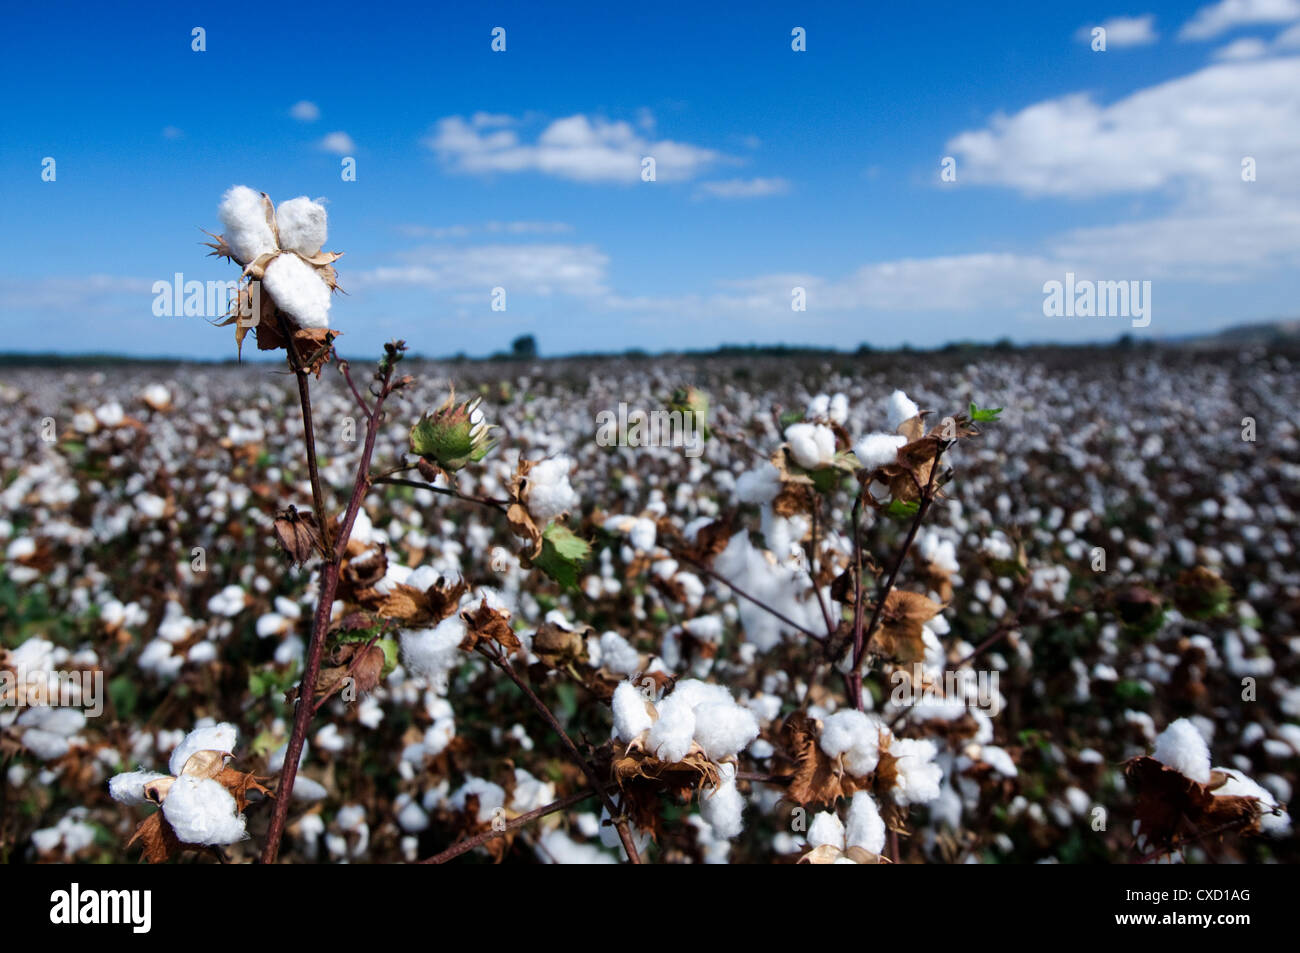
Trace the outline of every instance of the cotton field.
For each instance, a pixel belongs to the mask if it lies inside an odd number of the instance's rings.
[[[1288,808],[1300,755],[1299,400],[1294,353],[1130,349],[427,363],[390,346],[377,371],[359,354],[324,354],[319,376],[247,357],[243,364],[25,367],[0,371],[1,856],[18,861],[249,862],[261,856],[288,862],[737,863],[1262,862],[1298,859]],[[702,450],[635,435],[627,410],[700,415]],[[299,380],[309,384],[319,495],[305,453]],[[315,632],[320,641],[313,692],[300,688]],[[623,405],[623,433],[596,438]]]

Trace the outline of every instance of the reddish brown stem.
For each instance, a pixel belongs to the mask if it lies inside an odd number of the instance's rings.
[[[509,831],[524,826],[532,821],[542,817],[571,807],[596,795],[596,790],[585,789],[518,816],[506,822],[500,830],[489,830],[457,843],[443,851],[418,862],[422,864],[440,864],[451,860]]]

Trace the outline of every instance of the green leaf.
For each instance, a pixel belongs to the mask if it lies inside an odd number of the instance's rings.
[[[1003,408],[985,409],[980,409],[974,402],[970,402],[970,417],[973,422],[993,422],[998,420]]]
[[[887,515],[897,518],[909,518],[915,515],[919,508],[919,503],[916,501],[906,501],[895,499],[890,502],[885,511]]]
[[[562,524],[551,522],[543,532],[543,543],[541,553],[532,561],[535,566],[566,588],[576,588],[578,568],[589,558],[591,546]]]

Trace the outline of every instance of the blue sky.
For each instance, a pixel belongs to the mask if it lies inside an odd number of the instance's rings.
[[[246,183],[279,201],[304,194],[327,199],[342,288],[330,316],[346,353],[360,355],[399,335],[424,354],[487,354],[533,332],[545,353],[783,341],[843,347],[933,346],[952,339],[1089,340],[1132,331],[1127,317],[1045,318],[1042,285],[1073,271],[1082,279],[1151,281],[1151,324],[1136,333],[1165,337],[1296,315],[1300,250],[1300,0],[1228,0],[1224,3],[827,5],[480,5],[454,10],[317,3],[310,10],[270,5],[25,5],[9,11],[1,55],[0,180],[5,184],[0,249],[0,348],[218,357],[232,348],[231,334],[196,318],[154,316],[153,282],[234,278],[234,266],[205,257],[199,227],[220,231],[216,207],[225,188]],[[1106,26],[1107,50],[1092,50],[1089,29]],[[656,182],[641,181],[643,156],[656,158]],[[955,158],[956,182],[940,181],[943,157]],[[791,50],[792,28],[805,28],[807,50]],[[192,27],[206,30],[206,51],[192,51]],[[343,157],[355,159],[356,182],[340,178]],[[492,311],[492,288],[506,289],[506,310]],[[793,288],[805,289],[806,311],[791,310]],[[504,53],[490,49],[496,26],[506,29]],[[1255,160],[1255,181],[1242,181],[1242,158]],[[55,181],[41,180],[45,157],[55,159]]]

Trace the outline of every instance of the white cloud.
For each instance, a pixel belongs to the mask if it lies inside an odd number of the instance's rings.
[[[468,120],[456,115],[439,120],[425,144],[454,172],[478,174],[536,172],[578,182],[634,184],[640,182],[643,157],[654,157],[657,182],[690,181],[706,169],[728,159],[714,150],[666,139],[653,140],[641,134],[630,123],[579,114],[550,122],[531,143],[524,140],[515,127],[526,122],[509,117],[476,115]]]
[[[1219,3],[1203,7],[1180,29],[1179,38],[1186,40],[1204,40],[1213,38],[1229,30],[1242,26],[1285,23],[1300,19],[1300,0],[1223,0]]]
[[[737,178],[732,179],[702,182],[698,185],[696,191],[697,197],[706,197],[728,199],[739,199],[763,197],[785,194],[789,189],[789,183],[786,179],[778,177],[758,177],[749,179]]]
[[[1156,42],[1158,35],[1154,29],[1155,16],[1150,14],[1137,17],[1114,17],[1104,21],[1099,25],[1106,30],[1107,49],[1146,45]],[[1089,25],[1080,28],[1075,35],[1078,40],[1085,43],[1091,43],[1093,26]]]
[[[1300,127],[1300,58],[1218,64],[1138,92],[1105,107],[1083,93],[1037,103],[1011,116],[996,115],[986,129],[961,133],[946,144],[949,153],[958,157],[958,182],[1006,185],[1029,195],[1053,195],[1086,198],[1109,193],[1144,192],[1191,185],[1210,190],[1234,189],[1240,184],[1239,169],[1243,154],[1274,163],[1273,184],[1282,176],[1300,177],[1297,131]]]
[[[354,141],[346,132],[338,131],[327,134],[318,143],[318,149],[340,155],[348,155],[354,152],[356,148]]]
[[[290,114],[294,119],[305,122],[313,122],[320,118],[320,108],[313,102],[304,100],[298,102],[291,107]]]
[[[413,285],[440,291],[486,290],[500,286],[512,294],[537,295],[564,294],[583,297],[597,297],[607,293],[605,282],[609,257],[592,245],[534,243],[530,244],[423,248],[401,254],[399,265],[380,267],[357,273],[353,279],[358,286],[381,287],[397,285]]]
[[[1277,49],[1282,50],[1300,49],[1300,23],[1289,28],[1275,38],[1274,45]]]
[[[1269,44],[1257,37],[1241,37],[1216,50],[1213,54],[1213,58],[1217,61],[1237,61],[1262,58],[1269,53]]]

